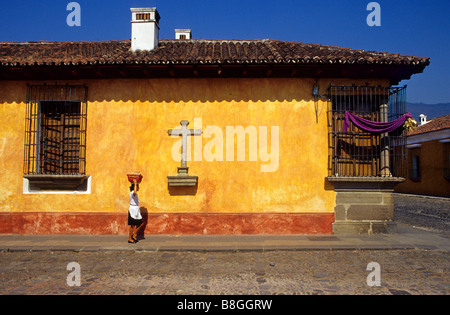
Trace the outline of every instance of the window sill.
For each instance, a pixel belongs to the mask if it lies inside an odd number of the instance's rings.
[[[23,193],[26,194],[90,194],[91,186],[91,176],[87,175],[23,175]]]

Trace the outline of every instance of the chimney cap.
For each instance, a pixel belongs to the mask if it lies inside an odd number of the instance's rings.
[[[140,7],[138,8],[130,8],[130,11],[133,13],[140,14],[151,13],[155,13],[155,19],[158,23],[160,19],[161,18],[158,11],[156,7]]]
[[[136,8],[130,8],[131,12],[153,12],[157,11],[157,8],[155,7],[136,7],[138,8],[134,7]]]

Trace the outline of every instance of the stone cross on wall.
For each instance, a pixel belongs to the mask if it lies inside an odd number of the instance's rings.
[[[168,134],[171,136],[181,136],[182,138],[182,150],[181,163],[181,167],[178,168],[180,174],[181,173],[187,173],[187,137],[190,136],[198,136],[202,135],[202,130],[200,129],[188,129],[187,126],[189,125],[189,121],[183,119],[180,123],[182,127],[181,129],[172,129],[168,130]]]

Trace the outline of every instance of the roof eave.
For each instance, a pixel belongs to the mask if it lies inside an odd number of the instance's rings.
[[[215,63],[211,62],[201,63],[169,63],[149,64],[137,62],[121,63],[94,63],[76,64],[70,63],[59,65],[23,65],[0,66],[0,80],[68,80],[91,79],[136,78],[148,78],[205,77],[209,78],[220,77],[235,77],[239,78],[252,77],[281,77],[288,78],[292,77],[333,78],[390,79],[393,85],[409,78],[413,75],[424,71],[426,64],[414,65],[400,65],[331,63],[301,63],[293,61],[289,63],[269,63],[265,62],[255,63],[240,62],[230,63]]]

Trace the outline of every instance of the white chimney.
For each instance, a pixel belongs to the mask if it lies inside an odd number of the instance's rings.
[[[191,33],[191,29],[175,29],[175,39],[180,39],[182,40],[187,39],[191,39],[192,35]]]
[[[424,124],[428,123],[427,118],[427,116],[423,114],[418,115],[420,116],[420,126],[424,125]]]
[[[133,52],[137,50],[152,50],[158,46],[159,36],[159,23],[160,17],[158,12],[155,7],[151,7],[147,8],[131,8],[132,16],[132,30],[131,49]]]

